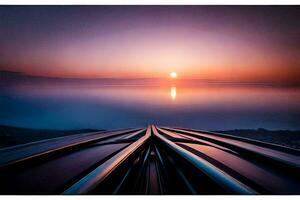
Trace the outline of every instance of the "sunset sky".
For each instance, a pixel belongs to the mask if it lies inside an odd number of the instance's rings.
[[[82,77],[86,78],[109,77],[129,78],[168,77],[171,71],[177,72],[178,78],[190,78],[243,81],[243,80],[260,81],[298,82],[300,75],[300,7],[273,6],[183,6],[45,6],[0,6],[0,70],[16,71],[34,75],[69,77]]]

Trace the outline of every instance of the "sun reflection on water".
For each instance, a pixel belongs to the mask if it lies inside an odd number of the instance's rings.
[[[170,92],[171,99],[174,101],[176,98],[176,87],[174,86],[172,86]]]

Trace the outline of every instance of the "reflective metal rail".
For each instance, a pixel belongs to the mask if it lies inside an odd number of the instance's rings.
[[[137,131],[142,132],[140,131],[144,131],[140,129],[126,129],[128,130],[112,131],[106,131],[94,132],[86,134],[80,134],[44,140],[36,142],[26,144],[18,145],[17,146],[0,149],[0,167],[4,167],[8,166],[35,158],[40,157],[44,155],[48,155],[55,152],[68,150],[66,149],[71,148],[77,147],[81,145],[92,143],[98,141],[104,140]]]
[[[88,174],[73,185],[65,191],[64,190],[63,194],[85,194],[92,190],[93,189],[111,173],[123,162],[140,147],[149,139],[151,135],[151,130],[149,126],[144,136],[141,137],[141,138],[134,142],[111,158],[104,163],[99,166]]]
[[[46,140],[8,148],[0,149],[0,194],[300,194],[299,165],[300,159],[298,150],[238,137],[204,131],[165,127],[149,126],[143,129],[131,129],[115,131],[109,131],[81,134]]]
[[[174,143],[163,136],[159,134],[154,126],[152,126],[153,134],[157,137],[169,147],[174,151],[194,165],[200,170],[202,171],[215,181],[216,183],[221,185],[224,189],[229,191],[230,192],[238,194],[255,194],[257,193],[253,190],[232,177],[231,177],[223,171],[217,168],[208,162],[201,158],[195,155]]]

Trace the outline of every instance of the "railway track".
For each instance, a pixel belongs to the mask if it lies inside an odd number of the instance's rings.
[[[299,178],[300,152],[294,149],[233,136],[205,131],[165,127],[150,126],[146,128],[88,133],[63,137],[7,148],[0,150],[0,194],[300,194],[300,182]]]

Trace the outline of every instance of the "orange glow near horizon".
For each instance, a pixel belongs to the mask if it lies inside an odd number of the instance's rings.
[[[39,51],[25,52],[19,55],[14,67],[10,67],[11,70],[16,71],[23,72],[34,75],[75,78],[165,78],[168,73],[173,80],[180,74],[180,79],[203,79],[227,81],[264,81],[287,82],[285,81],[299,82],[300,70],[296,62],[292,62],[294,57],[291,59],[280,56],[272,48],[258,44],[251,44],[247,41],[239,40],[226,37],[222,35],[212,34],[197,31],[193,32],[178,30],[167,31],[161,28],[151,30],[151,37],[146,37],[143,29],[132,32],[125,32],[120,35],[123,37],[108,37],[89,39],[89,41],[66,44],[62,50],[50,46],[46,48],[48,54],[43,55]],[[123,48],[118,48],[120,44]]]
[[[27,8],[20,8],[24,12],[18,12],[13,8],[7,7],[3,9],[8,11],[7,20],[0,20],[0,24],[5,30],[0,40],[1,48],[0,70],[26,73],[32,75],[74,78],[151,78],[174,79],[178,76],[180,80],[189,79],[202,79],[226,81],[296,82],[300,84],[299,51],[299,35],[300,30],[297,19],[298,15],[294,16],[293,9],[284,7],[277,9],[269,7],[260,8],[222,7],[218,8],[203,6],[175,6],[167,7],[163,6],[145,7],[134,6],[125,8],[100,6],[93,8],[79,7],[71,9],[64,7],[68,12],[62,12],[58,15],[54,10],[40,7],[35,9],[42,10],[33,16],[28,16],[29,21],[22,18]],[[289,23],[283,23],[278,18],[286,17],[290,14]],[[7,26],[6,21],[13,21],[15,26]],[[262,19],[267,20],[262,23],[257,22]],[[40,17],[39,13],[46,13]],[[267,12],[261,12],[263,8]],[[268,17],[263,16],[268,13]]]
[[[267,68],[263,67],[242,68],[240,67],[188,67],[184,70],[184,66],[179,70],[181,75],[181,80],[188,79],[201,79],[210,80],[231,81],[235,81],[240,82],[247,81],[260,82],[258,81],[275,82],[297,82],[300,73],[300,69],[296,68],[291,68],[288,70],[284,70],[280,67]],[[49,68],[49,69],[42,71],[35,70],[30,73],[25,73],[30,75],[55,77],[78,78],[126,78],[132,79],[139,78],[165,78],[166,69],[151,71],[146,68],[138,70],[133,71],[131,70],[109,70],[111,69],[99,70],[96,69],[92,70],[87,69],[85,70],[80,70],[75,68],[71,71],[61,69]],[[169,77],[172,79],[178,79],[178,73],[174,72],[169,73]],[[21,72],[24,70],[20,70]]]
[[[133,32],[123,32],[120,37],[115,37],[103,36],[103,38],[95,38],[70,44],[66,44],[63,49],[55,48],[50,45],[46,50],[49,53],[44,55],[39,51],[25,52],[19,55],[14,67],[10,67],[11,70],[23,72],[35,75],[75,78],[165,78],[168,73],[173,80],[180,74],[180,79],[202,79],[232,81],[273,81],[278,82],[295,81],[299,81],[300,70],[296,63],[292,63],[293,59],[285,58],[281,56],[271,48],[258,43],[254,45],[246,41],[229,38],[222,35],[212,34],[196,31],[194,32],[174,29],[166,30],[160,28],[151,30],[151,37],[145,36],[143,29],[138,29]],[[118,48],[121,44],[122,48]]]

